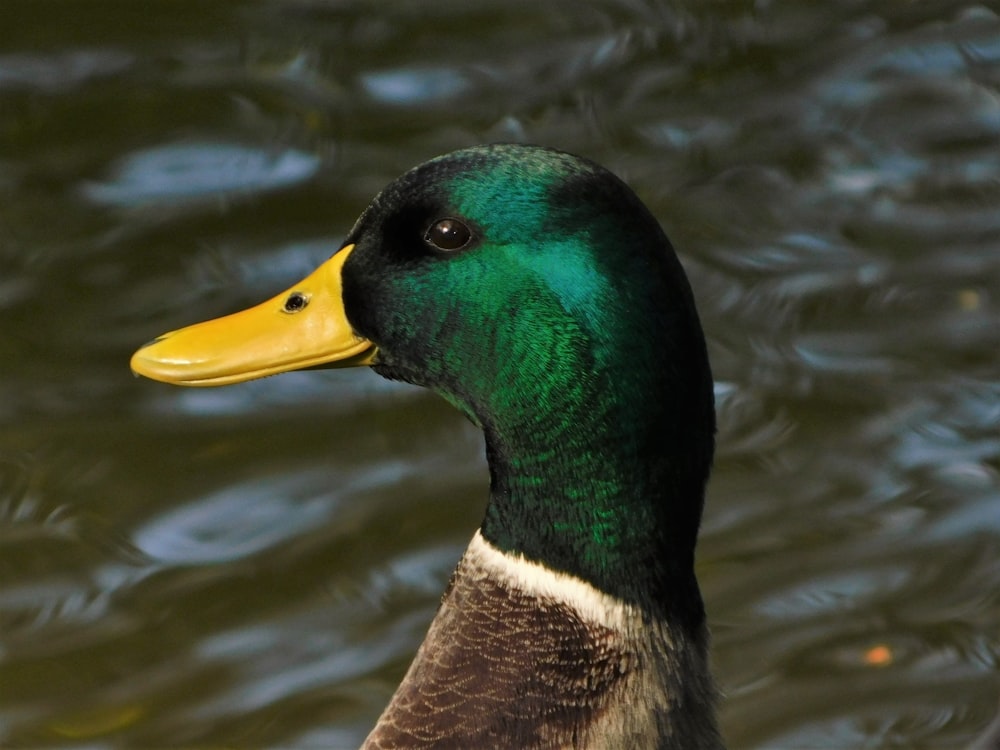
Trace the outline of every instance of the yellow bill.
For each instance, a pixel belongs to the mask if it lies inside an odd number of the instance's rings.
[[[345,367],[371,364],[377,351],[373,342],[355,335],[347,319],[342,300],[342,268],[354,245],[343,248],[299,284],[267,301],[247,310],[164,334],[138,350],[130,361],[134,373],[167,383],[190,386],[216,386],[236,383],[288,371],[320,366]]]

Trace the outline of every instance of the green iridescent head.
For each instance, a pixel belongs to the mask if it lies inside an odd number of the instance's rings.
[[[482,533],[497,545],[583,577],[607,591],[628,597],[646,584],[639,577],[669,578],[690,564],[714,442],[712,384],[703,337],[685,274],[658,224],[625,183],[590,161],[549,149],[515,145],[496,145],[459,151],[421,165],[388,186],[366,210],[345,242],[355,246],[343,269],[345,310],[353,328],[379,346],[374,368],[383,375],[430,387],[458,406],[485,430],[492,478],[491,500]]]

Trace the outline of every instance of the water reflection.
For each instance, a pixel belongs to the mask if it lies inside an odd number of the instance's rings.
[[[400,106],[426,105],[456,98],[466,91],[468,87],[464,78],[459,72],[452,69],[412,69],[374,72],[363,76],[361,82],[362,88],[368,96],[377,101]]]
[[[134,63],[136,57],[123,51],[94,49],[59,52],[52,55],[42,55],[25,53],[0,55],[0,89],[57,93],[71,90],[93,79],[111,76],[122,73]]]
[[[182,143],[161,146],[130,155],[116,167],[112,181],[84,184],[81,191],[90,200],[100,204],[125,206],[176,201],[190,201],[209,196],[231,193],[244,194],[281,188],[304,181],[315,174],[320,164],[319,157],[286,148],[273,153],[232,144]]]
[[[328,496],[310,496],[309,488],[319,483],[316,476],[301,472],[292,477],[256,479],[250,482],[234,484],[216,493],[200,497],[196,501],[176,507],[136,529],[133,535],[134,544],[152,559],[162,564],[189,565],[202,565],[225,562],[251,556],[298,535],[303,531],[328,520],[336,510],[336,503]]]

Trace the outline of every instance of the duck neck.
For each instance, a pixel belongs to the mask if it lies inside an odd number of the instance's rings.
[[[699,628],[705,618],[693,571],[693,556],[711,454],[712,432],[711,394],[679,393],[663,389],[633,388],[631,393],[661,393],[661,398],[629,397],[629,383],[611,377],[547,392],[544,402],[537,395],[529,401],[537,408],[518,411],[519,418],[484,423],[491,478],[491,497],[482,528],[483,537],[500,549],[576,577],[617,598],[663,616],[666,609]],[[684,425],[700,424],[709,431],[705,440],[683,429]]]

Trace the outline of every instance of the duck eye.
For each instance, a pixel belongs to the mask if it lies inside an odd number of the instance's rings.
[[[295,291],[290,294],[286,299],[282,310],[287,313],[297,313],[306,307],[309,302],[309,296],[303,292]]]
[[[458,250],[468,245],[472,238],[472,233],[468,226],[457,219],[447,218],[436,222],[426,232],[424,239],[436,249],[448,252]]]

